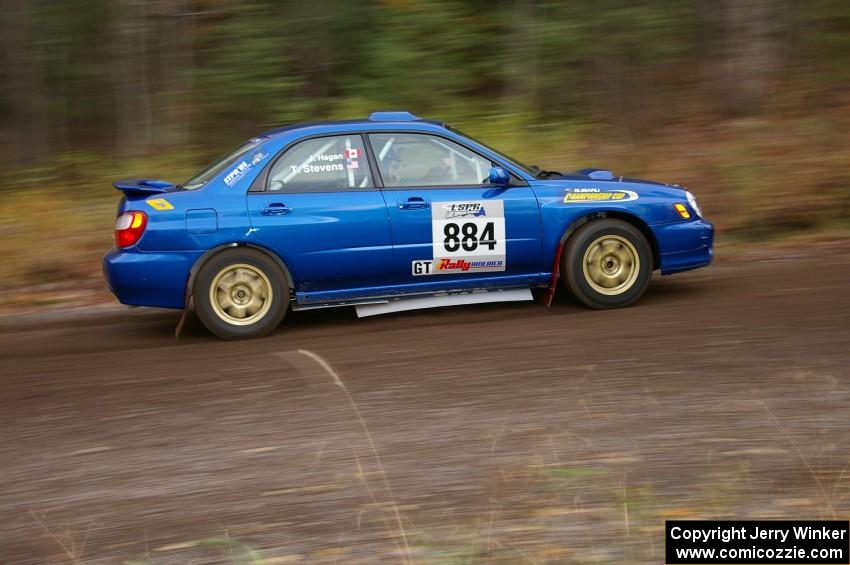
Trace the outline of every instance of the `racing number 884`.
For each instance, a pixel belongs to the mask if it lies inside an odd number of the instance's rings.
[[[468,222],[461,225],[456,223],[447,223],[443,230],[445,238],[443,243],[446,251],[452,253],[457,251],[462,247],[465,251],[470,252],[477,250],[479,245],[487,248],[492,251],[496,245],[493,222],[487,222],[484,227],[479,236],[478,231],[478,225],[472,222]]]

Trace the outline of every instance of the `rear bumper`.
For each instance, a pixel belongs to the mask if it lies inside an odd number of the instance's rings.
[[[169,308],[184,308],[185,288],[192,267],[201,252],[144,252],[136,250],[126,251],[113,249],[104,256],[102,264],[104,276],[110,289],[120,302],[127,305]]]
[[[659,246],[661,275],[667,275],[685,271],[705,266],[711,263],[713,258],[714,225],[701,219],[692,221],[670,224],[654,227]]]

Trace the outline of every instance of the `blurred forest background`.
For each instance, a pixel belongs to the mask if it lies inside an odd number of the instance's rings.
[[[850,3],[846,0],[678,0],[620,1],[468,0],[298,1],[276,0],[3,0],[0,108],[0,251],[6,259],[0,273],[0,289],[27,283],[99,277],[98,258],[109,246],[117,193],[109,186],[117,177],[135,175],[183,181],[212,158],[267,128],[296,120],[362,117],[375,109],[403,109],[448,122],[524,161],[564,171],[595,165],[623,174],[685,184],[701,198],[707,216],[718,223],[721,243],[850,231]]]

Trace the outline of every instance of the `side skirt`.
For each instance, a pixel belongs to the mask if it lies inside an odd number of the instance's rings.
[[[314,310],[350,306],[355,306],[377,304],[385,304],[390,301],[387,299],[375,299],[377,300],[347,301],[327,303],[305,304],[299,304],[296,302],[291,302],[290,305],[291,310],[296,311]]]
[[[361,304],[356,305],[356,311],[359,318],[402,311],[450,306],[497,302],[520,301],[532,301],[533,297],[530,288],[503,290],[486,290],[464,293],[450,294],[402,299],[393,299],[383,303]]]

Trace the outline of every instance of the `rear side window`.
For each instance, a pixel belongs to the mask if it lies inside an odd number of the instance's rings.
[[[270,172],[267,183],[267,191],[304,192],[311,192],[333,190],[354,190],[372,188],[373,184],[361,136],[354,135],[326,137],[311,139],[300,142],[288,149],[276,162]]]
[[[387,134],[370,134],[370,142],[374,151],[382,179],[386,187],[427,187],[479,185],[487,182],[491,166],[491,162],[461,145],[440,137],[430,135],[386,133]]]
[[[254,138],[247,143],[220,158],[194,177],[181,185],[181,188],[185,190],[196,190],[204,186],[213,178],[226,168],[230,164],[256,148],[266,139],[264,138]]]

